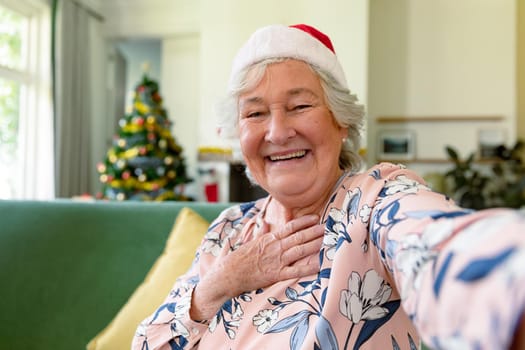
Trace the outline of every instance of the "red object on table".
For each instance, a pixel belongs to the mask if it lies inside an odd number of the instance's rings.
[[[206,198],[208,202],[218,202],[218,184],[216,183],[206,183],[205,186],[205,190]]]

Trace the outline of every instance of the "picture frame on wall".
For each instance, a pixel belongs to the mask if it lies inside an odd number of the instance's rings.
[[[498,157],[498,148],[506,144],[506,133],[504,129],[497,128],[495,129],[482,129],[478,130],[478,150],[480,159],[492,159]]]
[[[380,130],[378,137],[378,158],[381,160],[410,160],[415,159],[415,140],[416,136],[414,131],[410,130]]]

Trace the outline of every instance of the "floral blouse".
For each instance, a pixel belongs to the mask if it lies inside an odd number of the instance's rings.
[[[283,281],[266,288],[246,292],[226,302],[212,319],[203,323],[190,320],[189,311],[192,292],[200,277],[219,257],[236,249],[245,241],[256,235],[268,198],[235,206],[226,210],[211,225],[198,251],[193,265],[187,273],[179,278],[163,304],[138,327],[133,343],[133,349],[323,349],[418,349],[421,341],[436,349],[503,349],[508,347],[525,305],[525,215],[517,210],[497,209],[476,212],[460,208],[442,194],[432,192],[417,175],[397,165],[382,163],[361,174],[344,174],[320,218],[325,225],[324,241],[319,254],[320,272],[304,278]]]

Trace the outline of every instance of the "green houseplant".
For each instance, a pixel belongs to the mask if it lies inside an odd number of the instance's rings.
[[[503,207],[520,208],[525,206],[525,165],[524,158],[525,145],[523,141],[519,141],[511,148],[502,145],[497,148],[495,158],[485,162],[476,162],[475,153],[470,154],[467,158],[461,159],[457,150],[450,146],[446,146],[446,151],[454,167],[444,174],[447,181],[447,193],[462,206],[466,208],[481,209],[496,207]]]

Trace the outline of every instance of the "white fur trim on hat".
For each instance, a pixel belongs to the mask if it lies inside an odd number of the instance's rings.
[[[344,72],[335,54],[320,41],[308,33],[300,29],[283,25],[271,25],[259,29],[253,33],[246,43],[239,50],[233,62],[229,85],[231,87],[237,76],[242,70],[260,61],[271,58],[291,58],[301,60],[316,66],[326,73],[332,76],[343,87],[348,88]]]

